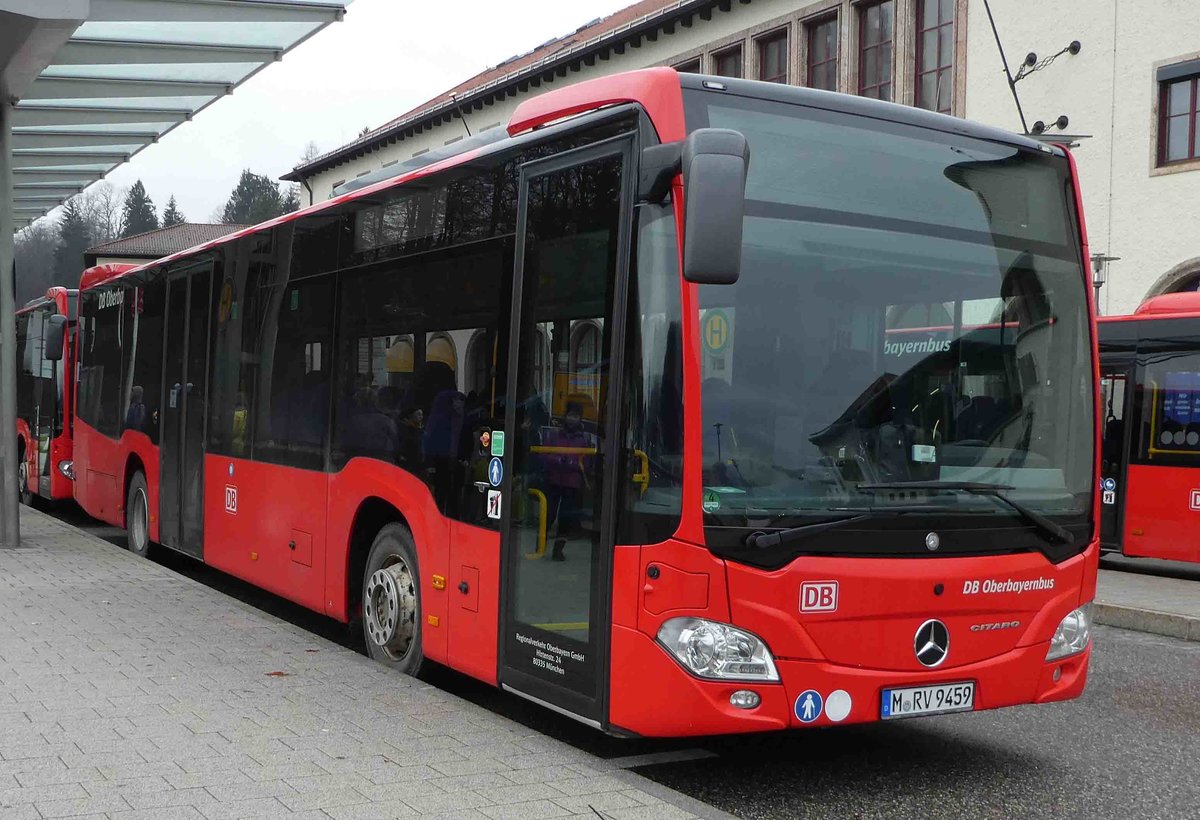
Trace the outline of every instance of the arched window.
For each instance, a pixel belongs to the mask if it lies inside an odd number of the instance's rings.
[[[1200,256],[1185,261],[1175,266],[1160,277],[1148,290],[1145,297],[1146,299],[1168,293],[1196,291],[1200,289]]]
[[[452,338],[444,332],[435,332],[430,335],[427,342],[425,358],[426,362],[440,362],[447,365],[453,372],[458,373],[458,361],[457,352]]]
[[[593,369],[600,363],[602,356],[600,327],[594,322],[589,321],[578,323],[573,330],[571,342],[571,371],[577,373]]]
[[[490,386],[492,370],[493,339],[485,330],[480,329],[475,332],[468,343],[466,362],[466,388],[467,392],[475,391],[481,395],[490,393]]]

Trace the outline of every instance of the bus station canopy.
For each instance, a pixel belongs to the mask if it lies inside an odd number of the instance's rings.
[[[17,104],[11,109],[11,167],[13,183],[13,231],[28,226],[242,83],[329,24],[341,19],[350,0],[0,0],[0,93]]]

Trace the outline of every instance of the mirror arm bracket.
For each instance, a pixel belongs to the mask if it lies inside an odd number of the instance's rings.
[[[641,153],[637,198],[639,202],[658,204],[664,202],[671,189],[672,183],[682,170],[683,141],[645,147]]]

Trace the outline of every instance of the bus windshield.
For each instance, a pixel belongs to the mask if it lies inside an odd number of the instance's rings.
[[[1089,322],[1071,180],[1066,159],[1046,149],[1025,148],[873,118],[722,93],[689,91],[689,127],[735,128],[747,137],[750,148],[742,273],[737,284],[700,286],[704,508],[708,524],[729,527],[802,524],[850,511],[887,508],[912,512],[1013,515],[994,498],[948,486],[902,487],[910,482],[964,482],[993,485],[1031,510],[1081,523],[1091,510],[1094,428]]]

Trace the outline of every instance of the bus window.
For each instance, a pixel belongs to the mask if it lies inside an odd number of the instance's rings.
[[[1200,354],[1179,352],[1152,353],[1139,370],[1137,397],[1139,419],[1137,459],[1142,463],[1193,466],[1200,464]]]
[[[1102,407],[1102,474],[1106,476],[1115,476],[1121,469],[1125,424],[1125,399],[1127,383],[1127,377],[1123,367],[1120,372],[1103,372],[1100,384]]]

